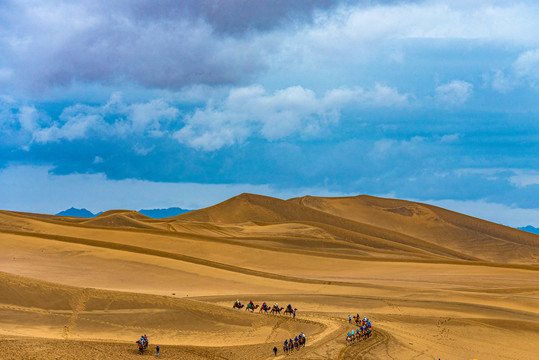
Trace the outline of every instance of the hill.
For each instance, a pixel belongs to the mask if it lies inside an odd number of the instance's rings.
[[[163,218],[172,217],[185,213],[192,211],[192,210],[183,209],[178,207],[169,207],[171,208],[159,209],[142,209],[138,211],[140,213],[149,217],[156,219]]]
[[[176,216],[181,214],[186,213],[193,210],[183,209],[178,207],[169,207],[171,208],[157,209],[142,209],[137,212],[148,217],[156,219]],[[79,209],[72,207],[71,208],[60,212],[56,214],[57,216],[76,217],[91,218],[99,215],[104,212],[101,212],[94,214],[88,210],[83,208]]]
[[[177,221],[208,223],[222,226],[234,224],[242,226],[235,236],[249,238],[253,241],[262,240],[267,236],[287,247],[316,249],[322,247],[324,251],[383,257],[404,257],[420,259],[451,259],[513,263],[537,263],[539,259],[539,237],[518,230],[425,204],[406,201],[365,196],[338,198],[307,197],[284,200],[250,194],[242,194],[217,205],[178,216]]]
[[[71,208],[60,212],[55,215],[59,216],[78,217],[90,218],[95,216],[97,216],[85,208],[79,209],[72,207]]]
[[[521,230],[536,234],[539,234],[539,228],[534,227],[530,225],[529,225],[525,227],[521,227],[517,229]]]

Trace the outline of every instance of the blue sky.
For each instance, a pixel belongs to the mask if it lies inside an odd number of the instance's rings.
[[[203,208],[245,191],[285,198],[306,195],[334,196],[366,194],[422,201],[512,226],[539,225],[539,4],[534,1],[283,1],[211,0],[163,1],[0,1],[0,201],[2,209],[54,213],[73,206],[98,211],[114,208]]]

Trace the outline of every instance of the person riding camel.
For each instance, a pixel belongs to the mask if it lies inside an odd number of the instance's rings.
[[[274,304],[274,308],[277,309],[278,308],[278,304],[276,301]]]
[[[265,301],[263,304],[263,308],[266,308],[267,307],[267,303]]]
[[[288,310],[292,310],[292,308],[291,304],[288,304],[287,308]]]
[[[249,308],[253,308],[254,306],[254,304],[252,300],[251,299],[248,305]]]

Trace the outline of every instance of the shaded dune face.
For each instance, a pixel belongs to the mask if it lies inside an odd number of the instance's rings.
[[[539,351],[539,236],[425,204],[366,196],[336,198],[306,197],[283,200],[251,194],[242,194],[216,205],[169,218],[153,219],[131,210],[111,210],[90,219],[0,211],[0,359],[113,358],[139,358],[134,341],[146,332],[152,345],[161,344],[163,358],[179,359],[265,359],[273,356],[272,347],[277,346],[282,356],[282,341],[303,332],[309,336],[306,348],[297,350],[291,358],[313,359],[460,358],[489,358],[516,359],[533,358]],[[348,347],[343,335],[357,326],[348,322],[348,315],[357,313],[373,320],[373,337]],[[288,305],[298,309],[296,317],[231,308],[235,301]]]

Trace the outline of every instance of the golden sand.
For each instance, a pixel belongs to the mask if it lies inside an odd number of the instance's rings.
[[[365,196],[342,198],[303,197],[286,201],[252,194],[244,194],[211,207],[170,218],[154,220],[131,210],[112,210],[92,219],[0,211],[0,359],[135,359],[155,357],[155,345],[160,345],[162,359],[274,359],[272,348],[278,346],[277,358],[284,358],[281,342],[304,331],[308,345],[286,357],[309,359],[538,359],[539,347],[539,236],[424,204]],[[295,317],[231,309],[237,298],[243,302],[291,304],[298,309]],[[348,323],[348,315],[368,316],[374,326],[372,337],[348,346],[345,333],[357,327]],[[151,342],[148,351],[141,357],[134,342],[145,333]]]

